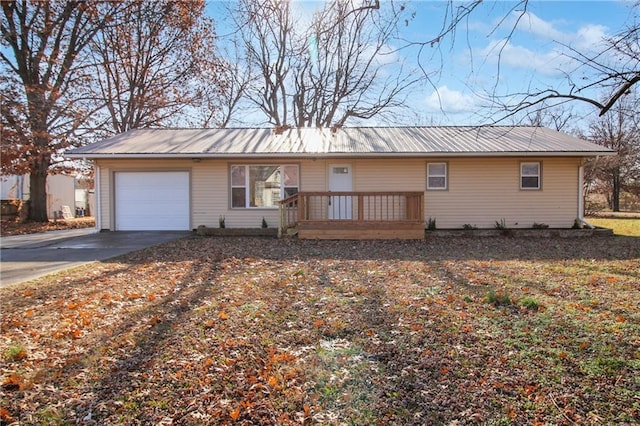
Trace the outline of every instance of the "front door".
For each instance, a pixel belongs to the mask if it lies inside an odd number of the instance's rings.
[[[329,164],[329,191],[338,192],[352,191],[352,167],[348,164]],[[348,220],[352,219],[352,196],[341,195],[341,196],[329,196],[328,215],[329,219],[340,220]]]

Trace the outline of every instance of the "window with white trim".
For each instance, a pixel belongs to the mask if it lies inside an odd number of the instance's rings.
[[[520,165],[520,189],[537,190],[541,189],[541,166],[540,162],[522,162]]]
[[[427,190],[447,190],[447,162],[440,162],[438,163],[427,163]]]
[[[231,196],[231,208],[277,208],[279,201],[297,193],[299,186],[299,169],[297,165],[231,165],[230,170]]]

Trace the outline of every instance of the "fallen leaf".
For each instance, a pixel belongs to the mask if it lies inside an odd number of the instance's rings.
[[[14,372],[9,375],[2,383],[2,388],[6,391],[16,391],[20,389],[24,384],[24,380],[22,376]]]
[[[278,379],[273,376],[270,376],[268,379],[267,383],[270,387],[275,388],[277,388],[278,384]]]
[[[7,423],[11,423],[15,422],[15,418],[11,417],[9,412],[6,408],[2,407],[0,407],[0,419],[4,421],[3,422]]]
[[[235,409],[230,412],[229,413],[230,418],[234,421],[238,420],[241,411],[240,407],[236,407]]]

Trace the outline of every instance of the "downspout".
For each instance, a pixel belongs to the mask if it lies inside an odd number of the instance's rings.
[[[586,221],[584,217],[584,162],[582,162],[578,170],[578,210],[577,214],[578,222],[580,222],[583,226],[594,230],[595,226]]]

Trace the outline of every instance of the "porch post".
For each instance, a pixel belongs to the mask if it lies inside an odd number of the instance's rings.
[[[306,196],[302,194],[299,193],[298,196],[298,211],[297,209],[298,216],[297,220],[299,225],[301,223],[304,217],[304,213],[303,211],[305,208],[306,203],[305,202]]]

